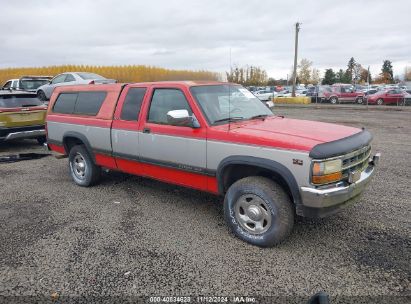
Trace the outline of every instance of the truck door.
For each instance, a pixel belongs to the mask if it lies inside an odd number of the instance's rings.
[[[165,181],[198,189],[206,189],[207,180],[206,175],[206,127],[199,124],[194,127],[177,124],[170,119],[170,111],[180,110],[180,112],[187,113],[197,121],[200,113],[194,113],[193,108],[190,104],[189,92],[183,87],[153,87],[150,94],[150,102],[146,103],[145,116],[139,139],[140,159],[142,163],[144,175]]]
[[[341,92],[340,95],[340,101],[343,102],[349,102],[352,97],[353,94],[350,87],[340,87]]]
[[[140,148],[139,139],[139,132],[140,110],[148,87],[134,87],[126,87],[119,99],[117,108],[115,113],[111,131],[113,155],[115,159],[118,169],[128,173],[140,175],[142,174],[141,165],[139,161]]]

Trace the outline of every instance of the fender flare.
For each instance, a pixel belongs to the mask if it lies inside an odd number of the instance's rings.
[[[66,142],[66,138],[68,137],[75,138],[83,142],[85,146],[87,151],[92,158],[95,163],[95,156],[92,147],[89,142],[86,136],[78,132],[74,131],[69,131],[63,134],[63,145],[65,150],[68,155],[70,151],[68,149]]]
[[[246,165],[263,168],[273,172],[281,177],[285,181],[291,192],[293,200],[295,205],[301,205],[301,198],[300,194],[299,187],[296,180],[290,170],[286,167],[280,163],[272,160],[250,156],[229,156],[221,161],[217,168],[216,175],[217,180],[218,184],[218,189],[221,194],[225,193],[224,192],[224,184],[223,177],[225,169],[229,166],[234,165]]]

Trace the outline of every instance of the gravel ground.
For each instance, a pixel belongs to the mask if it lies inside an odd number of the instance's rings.
[[[0,301],[35,301],[22,296],[46,296],[40,300],[84,296],[88,302],[97,297],[109,297],[108,302],[127,299],[138,300],[137,296],[236,296],[279,296],[285,298],[263,298],[269,302],[288,302],[303,303],[309,295],[322,290],[330,294],[334,303],[351,301],[405,303],[410,295],[410,238],[411,190],[408,186],[411,176],[411,113],[392,111],[357,111],[353,109],[282,108],[275,109],[278,114],[290,117],[332,122],[369,129],[375,136],[373,150],[382,152],[383,156],[374,180],[359,203],[330,218],[319,220],[297,219],[294,231],[288,241],[275,248],[263,249],[244,243],[230,234],[223,220],[222,198],[137,177],[118,173],[106,174],[101,185],[90,188],[76,187],[68,175],[67,160],[58,160],[53,157],[7,164],[0,164]],[[17,152],[47,152],[32,140],[0,145],[0,154],[11,154]],[[21,297],[1,298],[16,295]]]

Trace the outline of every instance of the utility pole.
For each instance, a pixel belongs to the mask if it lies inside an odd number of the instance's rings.
[[[296,84],[297,72],[297,64],[298,46],[298,35],[300,28],[300,24],[298,21],[295,25],[295,53],[294,58],[293,77],[293,82],[292,93],[292,97],[295,97]]]

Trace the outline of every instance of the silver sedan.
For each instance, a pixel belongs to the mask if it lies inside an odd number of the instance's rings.
[[[111,79],[107,79],[100,75],[92,73],[84,72],[66,72],[56,76],[48,83],[39,87],[36,92],[39,99],[43,101],[49,100],[55,88],[61,86],[75,85],[80,84],[103,83],[113,83],[117,81]]]

